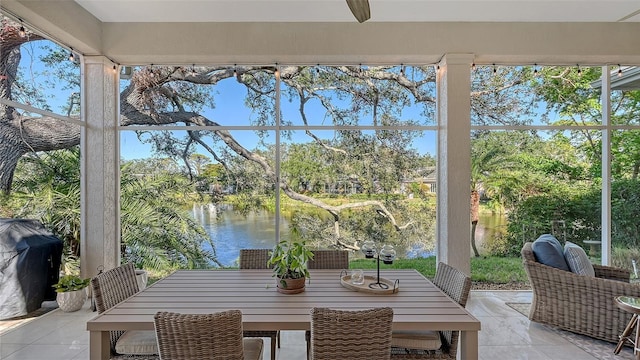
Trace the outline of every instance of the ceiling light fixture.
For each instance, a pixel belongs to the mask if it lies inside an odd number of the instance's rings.
[[[72,47],[70,48],[69,61],[74,62],[75,60],[75,58],[73,53],[73,49]]]
[[[618,70],[617,75],[618,77],[622,77],[623,74],[622,73],[621,65],[619,63],[618,66]]]

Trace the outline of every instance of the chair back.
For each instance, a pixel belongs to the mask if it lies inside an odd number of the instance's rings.
[[[164,360],[244,360],[242,320],[242,313],[238,310],[231,310],[212,314],[183,314],[168,312],[158,312],[154,317],[155,330],[159,348],[160,358]]]
[[[313,259],[309,260],[307,265],[309,269],[349,269],[349,252],[346,250],[313,250]]]
[[[393,310],[389,307],[364,310],[350,311],[321,308],[312,308],[311,313],[311,360],[334,360],[338,358],[353,360],[390,360],[391,348]]]
[[[270,257],[269,253],[270,249],[240,249],[239,260],[239,269],[267,269],[271,268],[266,264]]]
[[[106,271],[98,275],[91,279],[91,286],[97,311],[100,314],[109,309],[138,292],[138,283],[136,277],[134,265],[132,263],[128,263]],[[110,331],[110,344],[112,353],[115,353],[115,348],[117,340],[125,331]]]
[[[467,302],[471,287],[471,278],[458,269],[447,264],[439,262],[437,267],[436,274],[433,283],[445,293],[453,300],[463,307],[466,307]],[[456,358],[457,349],[458,345],[459,331],[441,331],[442,345],[444,347],[443,351],[448,353],[451,358]]]
[[[526,242],[521,250],[521,255],[523,259],[524,260],[528,261],[537,262],[537,260],[534,253],[533,252],[532,247],[532,243],[530,242]]]

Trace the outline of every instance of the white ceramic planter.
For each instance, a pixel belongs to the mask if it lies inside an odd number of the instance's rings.
[[[142,270],[139,269],[135,270],[136,275],[136,279],[138,284],[139,291],[140,291],[146,288],[148,279],[148,274],[146,270]]]
[[[58,292],[57,295],[56,300],[60,309],[66,312],[72,312],[80,310],[84,304],[87,298],[87,292],[86,288],[80,290],[65,292]]]

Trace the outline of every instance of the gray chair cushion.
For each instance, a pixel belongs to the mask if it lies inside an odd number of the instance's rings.
[[[244,360],[263,360],[263,339],[259,338],[243,338],[243,344]]]
[[[116,344],[115,349],[118,354],[145,355],[159,354],[155,331],[151,330],[129,330],[124,332],[117,341]]]
[[[553,235],[547,234],[543,234],[532,243],[532,249],[537,261],[543,264],[566,271],[571,271],[565,259],[563,249],[560,243]]]
[[[440,349],[442,345],[440,335],[438,331],[433,331],[425,330],[421,331],[393,331],[392,336],[391,346],[408,349],[435,350]]]
[[[595,277],[595,271],[593,265],[589,259],[585,251],[579,246],[575,244],[570,242],[566,242],[564,250],[564,255],[570,269],[574,273],[587,276]]]

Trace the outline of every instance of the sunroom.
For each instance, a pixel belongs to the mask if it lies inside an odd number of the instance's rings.
[[[633,160],[611,155],[621,153],[619,142],[607,141],[636,133],[640,128],[636,117],[623,122],[615,105],[618,68],[624,80],[634,75],[640,61],[639,10],[633,1],[484,2],[402,1],[371,1],[371,20],[356,23],[344,1],[290,2],[251,1],[171,2],[99,1],[2,1],[1,13],[74,54],[79,65],[80,112],[69,121],[80,128],[80,212],[79,243],[81,273],[88,277],[118,265],[130,248],[123,247],[123,198],[121,159],[134,158],[143,139],[160,144],[167,131],[174,136],[165,140],[177,145],[212,132],[234,152],[268,156],[266,168],[276,174],[259,188],[268,190],[277,214],[293,199],[303,199],[313,191],[357,195],[368,192],[425,197],[434,211],[416,236],[433,240],[424,251],[470,275],[472,251],[470,184],[474,182],[475,144],[478,134],[490,134],[495,142],[518,137],[527,132],[538,132],[546,140],[574,131],[592,142],[592,157],[579,160],[598,165],[572,180],[577,188],[586,182],[602,181],[591,224],[559,217],[543,224],[520,222],[519,245],[545,232],[568,234],[568,240],[598,241],[596,262],[611,264],[617,224],[612,209],[613,183],[628,176],[617,168],[632,165]],[[309,133],[328,148],[338,132],[342,141],[382,140],[390,148],[404,140],[422,152],[422,162],[409,164],[408,158],[376,161],[396,163],[395,176],[407,181],[407,188],[385,188],[384,171],[375,168],[376,159],[364,147],[353,151],[363,169],[379,171],[367,182],[331,165],[333,175],[312,179],[313,167],[301,176],[291,169],[291,153],[284,151],[303,144],[299,139]],[[535,81],[537,73],[557,71],[557,75],[601,74],[600,87],[593,87],[587,98],[597,100],[597,114],[583,121],[568,122],[560,100],[551,113],[534,107],[526,117],[504,108],[509,102],[478,103],[479,86],[494,82],[493,87],[514,88],[523,81]],[[151,82],[173,76],[174,85],[185,79],[193,85],[210,75],[223,77],[219,99],[207,109],[202,123],[195,105],[181,110],[161,88],[146,97],[140,76]],[[369,75],[377,92],[415,89],[414,99],[390,98],[374,111],[375,97],[369,93],[358,108],[354,85],[346,101],[331,97],[311,87],[297,88],[291,79],[305,79],[318,88],[333,79],[355,84]],[[332,233],[334,242],[356,250],[366,236],[378,235],[380,245],[395,230],[411,223],[411,219],[386,215],[386,206],[368,214],[385,223],[365,234],[343,227],[344,238]],[[292,219],[274,216],[269,246],[276,244]],[[31,104],[3,98],[2,105],[49,115]],[[235,192],[228,183],[202,183],[210,193]],[[435,175],[435,197],[422,189],[420,180]],[[495,76],[528,72],[528,77],[498,84]],[[491,198],[491,184],[485,178],[477,186],[480,198]],[[126,98],[125,90],[142,90],[138,108]],[[154,113],[144,101],[156,101],[163,95],[163,112]],[[333,223],[324,216],[296,221],[302,228],[310,221],[322,221],[325,229]],[[207,213],[207,202],[194,206],[194,216]],[[239,111],[250,91],[255,102]],[[393,86],[383,86],[385,75],[397,78]],[[416,245],[402,235],[397,244]],[[487,115],[498,108],[504,111],[498,118]],[[166,120],[173,114],[193,117]],[[567,144],[566,152],[576,150],[576,144]],[[515,189],[518,181],[502,185]],[[246,178],[238,187],[249,188]],[[365,226],[353,219],[354,228]],[[309,98],[308,112],[301,111]],[[238,139],[254,136],[243,144]],[[241,146],[230,146],[235,138]],[[251,174],[263,181],[263,174]],[[522,98],[534,99],[532,92]],[[205,153],[206,146],[194,152]]]

